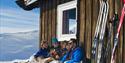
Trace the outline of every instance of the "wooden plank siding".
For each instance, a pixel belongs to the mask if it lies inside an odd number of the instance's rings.
[[[123,57],[123,62],[125,63],[125,20],[124,18],[124,22],[123,25],[124,25],[123,29],[124,27],[123,31],[124,29],[123,33],[124,37],[123,38],[124,42],[123,40],[123,53],[122,57],[123,55],[122,59]]]
[[[40,38],[41,36],[40,41],[42,40],[46,40],[50,42],[50,46],[51,44],[51,39],[52,37],[56,37],[56,31],[57,25],[56,27],[57,23],[57,5],[61,4],[68,1],[72,1],[70,0],[40,0],[41,4],[40,7],[41,9],[40,10],[41,12],[40,17],[41,22],[40,33],[41,31],[40,35],[41,33]]]
[[[97,19],[99,8],[99,0],[87,0],[83,1],[85,0],[79,0],[82,1],[78,4],[80,4],[80,15],[79,15],[82,19],[80,19],[80,23],[85,24],[80,26],[81,27],[79,31],[80,31],[80,36],[79,34],[80,37],[79,38],[83,40],[80,40],[80,42],[82,41],[86,46],[85,45],[86,57],[90,59],[91,57],[91,46],[95,30],[95,26],[96,26]],[[125,41],[122,40],[125,40],[125,37],[123,37],[124,34],[122,33],[125,33],[125,30],[122,29],[125,28],[125,25],[124,27],[122,26],[120,34],[120,37],[118,46],[116,54],[116,63],[125,63],[124,59],[123,57],[125,56],[125,52],[123,52],[123,49],[125,49],[125,47],[123,47],[123,45]],[[123,3],[120,2],[120,0],[108,0],[110,6],[108,18],[108,22],[113,16],[114,12],[118,12],[119,16],[121,15],[121,10],[123,6]],[[114,34],[113,36],[112,34],[112,40],[113,38]],[[113,48],[113,44],[112,42],[112,46]],[[82,36],[81,35],[84,35],[84,37]],[[85,6],[85,7],[83,6],[84,4]],[[84,17],[86,19],[83,19]],[[85,35],[83,34],[84,32],[85,34]],[[86,13],[83,13],[84,12]]]
[[[77,4],[78,10],[77,8],[78,14],[77,13],[78,18],[77,16],[78,22],[76,23],[80,25],[77,25],[78,29],[77,27],[77,35],[76,35],[78,39],[78,40],[83,47],[85,51],[86,55],[86,58],[91,59],[91,49],[92,41],[94,36],[95,30],[96,25],[99,11],[99,0],[78,0],[78,6]],[[43,40],[48,40],[51,46],[51,39],[52,37],[56,37],[57,25],[57,6],[60,4],[62,4],[66,2],[73,1],[71,0],[40,0],[41,4],[40,2],[40,12],[41,10],[40,15],[40,41]],[[123,25],[121,29],[120,36],[120,37],[117,50],[116,55],[116,63],[125,63],[125,18],[123,24]],[[123,3],[119,2],[122,0],[108,0],[110,8],[109,9],[108,22],[111,19],[114,13],[114,12],[118,12],[119,16],[121,15],[121,10],[123,6]],[[111,47],[113,48],[113,42],[114,34],[112,34],[112,38],[111,43],[112,43]],[[105,40],[106,43],[107,40]],[[104,38],[106,39],[108,38]]]

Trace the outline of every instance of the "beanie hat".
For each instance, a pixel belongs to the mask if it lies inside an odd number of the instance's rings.
[[[52,38],[52,43],[54,43],[58,42],[57,38]]]

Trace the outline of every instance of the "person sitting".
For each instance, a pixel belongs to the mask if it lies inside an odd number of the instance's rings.
[[[41,42],[41,47],[38,52],[33,56],[37,59],[38,57],[45,58],[49,57],[49,51],[48,46],[48,42],[44,40],[44,41]]]
[[[38,62],[42,63],[46,63],[51,60],[50,53],[49,55],[48,42],[44,40],[42,41],[41,42],[41,46],[38,52],[33,56],[29,62],[32,63],[40,63]]]
[[[62,41],[60,44],[61,52],[60,61],[62,59],[65,54],[66,54],[67,50],[66,46],[68,41]]]
[[[60,44],[57,39],[58,38],[52,38],[52,48],[51,46],[50,55],[52,59],[53,57],[53,61],[49,62],[50,63],[59,63],[59,61],[61,54],[61,49]]]
[[[50,48],[53,48],[53,53],[57,54],[55,55],[51,55],[53,56],[55,60],[59,60],[61,55],[61,49],[60,44],[57,39],[58,38],[52,38],[52,47]]]
[[[77,45],[77,41],[74,39],[70,39],[70,41],[68,43],[67,48],[68,52],[64,55],[61,61],[63,62],[61,63],[65,62],[63,63],[80,63],[82,61],[83,57],[84,57],[83,52],[80,46],[79,48]]]
[[[65,53],[60,60],[61,63],[65,63],[63,62],[69,59],[67,58],[68,56],[71,51],[71,49],[68,43],[66,45],[66,52]]]

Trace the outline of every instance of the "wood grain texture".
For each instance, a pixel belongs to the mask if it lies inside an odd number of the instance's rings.
[[[86,22],[85,14],[85,10],[86,12],[85,7],[85,0],[79,0],[81,1],[77,4],[79,4],[79,9],[78,7],[79,11],[78,10],[79,14],[79,18],[78,16],[79,23],[80,27],[79,25],[80,29],[79,27],[80,30],[78,31],[79,33],[79,40],[82,44],[83,47],[85,44],[85,39],[84,41],[85,35],[85,20]]]
[[[95,29],[97,21],[99,10],[100,5],[99,4],[99,0],[78,0],[78,6],[77,4],[78,10],[78,17],[76,18],[78,18],[77,22],[78,20],[77,37],[80,43],[83,47],[86,53],[86,57],[89,59],[91,59],[91,48],[93,37],[94,37]],[[56,37],[57,29],[57,6],[60,4],[62,4],[73,0],[41,0],[40,9],[41,7],[40,12],[40,41],[43,40],[48,40],[50,43],[51,45],[51,39],[52,37]],[[125,20],[124,23],[124,27],[123,25],[121,29],[119,43],[117,48],[116,57],[117,57],[116,60],[117,63],[125,63],[125,45],[124,47],[125,43]],[[114,13],[114,12],[118,12],[119,16],[121,14],[121,10],[123,6],[123,3],[120,2],[120,0],[108,0],[108,1],[110,8],[109,6],[109,11],[108,22],[110,18],[111,19]],[[114,35],[112,33],[112,39],[111,43],[112,41],[112,46],[110,47],[113,47],[113,39]],[[105,37],[105,38],[107,42],[107,37]],[[107,61],[109,61],[108,59]]]

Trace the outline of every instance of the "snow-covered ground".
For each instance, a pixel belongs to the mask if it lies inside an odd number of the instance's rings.
[[[8,61],[1,61],[0,63],[12,63],[14,62]]]
[[[27,32],[23,32],[13,33],[8,33],[0,34],[0,63],[11,63],[11,62],[16,60],[14,59],[20,59],[18,60],[22,59],[20,60],[27,59],[32,55],[33,55],[33,53],[37,52],[38,48],[39,40],[39,35],[38,31],[31,31]],[[4,62],[5,61],[7,62]]]
[[[21,63],[26,62],[29,60],[14,60],[12,61],[0,61],[0,63],[15,63],[16,62],[20,63],[23,62]]]

